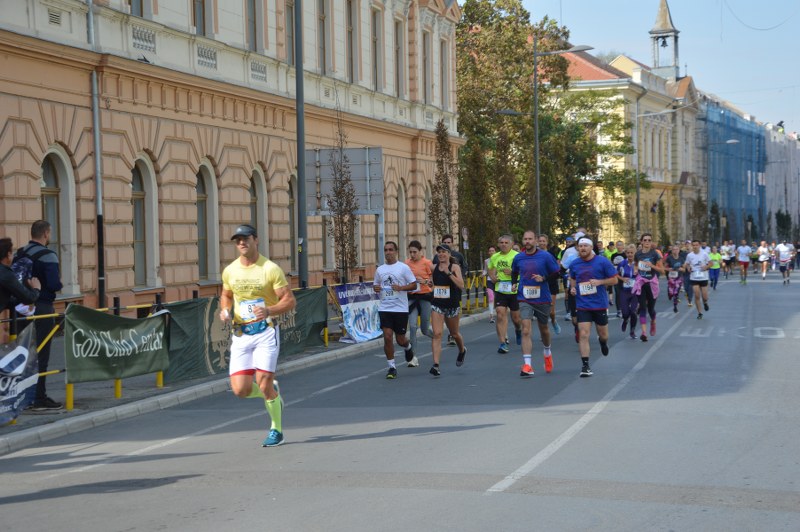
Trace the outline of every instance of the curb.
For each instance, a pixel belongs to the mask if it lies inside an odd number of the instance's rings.
[[[89,413],[54,422],[50,424],[23,430],[0,438],[0,456],[60,437],[80,432],[114,422],[188,403],[195,400],[230,390],[228,378],[226,374],[217,380],[196,385],[187,388]],[[359,344],[352,344],[285,363],[280,366],[277,375],[283,375],[339,359],[352,357],[382,346],[383,340],[379,338]],[[485,312],[463,316],[460,323],[466,325],[479,321]]]

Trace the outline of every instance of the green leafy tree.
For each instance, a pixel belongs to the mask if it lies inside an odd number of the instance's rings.
[[[669,233],[667,229],[666,218],[666,207],[663,201],[659,200],[657,208],[658,208],[658,223],[659,233],[658,237],[659,243],[662,246],[668,245],[672,243]]]

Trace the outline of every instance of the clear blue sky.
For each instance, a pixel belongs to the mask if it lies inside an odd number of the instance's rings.
[[[784,119],[786,132],[800,131],[800,0],[668,0],[673,22],[679,32],[679,57],[681,75],[691,74],[697,88],[729,101],[761,122],[775,123]],[[522,0],[523,5],[531,14],[532,21],[538,21],[546,15],[569,27],[572,44],[586,44],[594,47],[593,54],[613,51],[624,53],[645,64],[652,65],[649,33],[655,22],[660,0]]]

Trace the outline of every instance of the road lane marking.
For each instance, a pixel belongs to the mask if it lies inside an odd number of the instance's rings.
[[[587,425],[605,409],[608,405],[619,393],[644,367],[654,354],[682,324],[690,314],[685,312],[683,316],[669,329],[669,331],[656,342],[652,346],[632,369],[598,402],[577,421],[543,449],[536,454],[526,463],[487,490],[484,494],[502,493],[511,487],[519,480],[525,477],[554,454],[572,439]]]

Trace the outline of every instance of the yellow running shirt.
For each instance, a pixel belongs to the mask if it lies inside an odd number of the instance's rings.
[[[253,305],[262,306],[269,306],[277,304],[279,299],[274,291],[288,285],[285,275],[279,266],[260,254],[257,262],[249,266],[242,265],[240,259],[236,259],[224,269],[222,274],[223,288],[232,291],[234,300],[233,309],[235,322],[240,323],[252,321],[252,310],[248,308]]]

